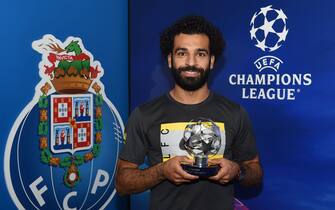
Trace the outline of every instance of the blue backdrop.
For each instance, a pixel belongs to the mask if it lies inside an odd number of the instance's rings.
[[[335,88],[333,80],[335,75],[334,66],[335,44],[333,36],[335,28],[334,1],[328,0],[316,1],[291,1],[287,0],[267,1],[224,1],[220,0],[206,1],[198,0],[192,1],[182,0],[160,1],[150,0],[146,1],[132,0],[130,13],[131,27],[131,84],[131,110],[142,103],[169,90],[171,84],[168,70],[159,50],[159,33],[172,22],[183,15],[196,14],[205,16],[222,30],[227,43],[224,60],[217,63],[216,69],[212,76],[211,89],[243,105],[249,113],[252,120],[264,172],[264,183],[261,188],[249,190],[239,189],[237,196],[251,209],[297,209],[324,210],[335,209],[335,183],[332,177],[335,172],[334,138],[335,122]],[[270,47],[263,50],[256,46],[255,36],[259,41],[258,46],[262,47],[262,38],[260,29],[251,40],[251,31],[264,25],[264,13],[270,21],[276,18],[281,10],[287,18],[283,16],[272,26],[278,30],[276,34],[270,33],[265,44]],[[148,201],[148,194],[144,193],[132,197],[132,209],[147,209]],[[279,81],[262,82],[254,82],[256,75],[268,77],[279,77]],[[271,98],[274,91],[286,91],[291,93],[282,100]],[[287,36],[276,46],[275,35],[285,36],[284,24],[288,30]],[[236,77],[252,78],[238,84]],[[257,65],[265,68],[260,71],[254,63],[258,58],[263,58]],[[268,13],[259,9],[272,5]],[[254,14],[256,18],[252,22]]]
[[[314,1],[291,1],[287,0],[267,1],[224,1],[220,0],[204,1],[197,0],[193,1],[180,0],[162,1],[149,0],[144,1],[132,0],[130,4],[130,42],[131,46],[130,75],[130,109],[170,89],[169,73],[159,51],[159,33],[175,19],[190,13],[203,15],[220,27],[228,44],[223,61],[217,63],[216,69],[212,76],[211,89],[226,96],[246,107],[252,119],[264,170],[264,185],[259,189],[246,190],[240,189],[237,194],[250,209],[335,209],[335,184],[332,176],[335,172],[333,165],[335,160],[334,145],[335,90],[333,81],[335,60],[331,57],[335,52],[335,43],[333,37],[335,23],[334,2],[330,0]],[[125,123],[128,112],[128,69],[127,1],[60,1],[48,2],[39,0],[33,1],[5,0],[0,2],[1,47],[2,69],[0,123],[1,137],[0,152],[4,154],[7,137],[16,118],[33,97],[36,84],[40,81],[38,66],[42,55],[32,49],[31,44],[34,40],[41,39],[44,34],[52,34],[63,42],[69,36],[80,37],[86,47],[101,64],[105,71],[101,80],[105,85],[106,94],[116,107]],[[256,14],[255,27],[264,22],[260,9],[270,5],[278,11],[282,10],[287,17],[286,25],[289,30],[285,40],[279,49],[262,51],[250,35],[252,17]],[[250,81],[238,85],[235,79],[238,75],[254,78],[258,75],[279,75],[282,80],[268,84],[254,84]],[[294,88],[294,100],[262,99],[261,90],[268,91],[272,89],[283,91]],[[260,72],[254,62],[264,56],[274,56],[282,61],[277,71],[267,68]],[[136,195],[132,199],[132,209],[147,209],[148,193]],[[16,209],[5,186],[0,191],[2,209]],[[127,209],[126,201],[112,202],[119,199],[115,197],[108,208],[113,209]],[[288,82],[289,78],[307,75],[302,84]],[[6,185],[3,173],[0,173],[0,183],[2,187]],[[262,64],[272,62],[269,57]],[[261,41],[262,36],[257,33],[256,37]],[[0,168],[4,167],[2,158]]]
[[[85,47],[101,65],[104,70],[104,75],[100,80],[105,86],[106,95],[116,108],[125,122],[128,115],[128,7],[127,1],[118,0],[110,1],[77,0],[71,1],[62,0],[54,1],[45,1],[37,0],[31,1],[5,0],[0,2],[0,24],[1,28],[0,39],[2,49],[0,53],[2,60],[1,92],[0,117],[1,142],[0,146],[1,156],[0,167],[4,169],[4,155],[7,138],[16,118],[32,99],[34,95],[34,88],[40,80],[38,65],[42,58],[41,54],[31,48],[32,42],[40,39],[46,34],[51,34],[63,42],[70,36],[80,38]],[[37,144],[25,138],[23,148],[26,152],[22,159],[31,163],[23,166],[25,173],[35,172],[37,166],[41,170],[43,166],[35,157],[39,155]],[[1,209],[16,209],[5,184],[4,174],[2,171],[0,178]],[[95,166],[99,167],[103,165],[113,169],[116,161],[108,160],[101,161],[108,150],[115,152],[112,145],[107,145],[102,148],[101,158],[96,158]],[[128,202],[126,197],[120,200],[117,195],[108,205],[107,209],[127,209]],[[104,130],[113,129],[111,122],[113,118],[108,112],[109,108],[105,104],[102,108],[106,117],[104,121]],[[37,132],[35,115],[33,114],[31,128],[31,134]],[[23,192],[22,190],[15,191],[20,199]],[[84,174],[86,165],[79,168]],[[82,184],[88,178],[83,175]],[[57,187],[65,188],[62,184]],[[109,137],[106,133],[106,142]],[[70,198],[70,207],[73,204]],[[35,149],[27,151],[31,147]],[[55,205],[50,209],[56,209]],[[28,205],[24,207],[31,209]],[[50,192],[50,185],[47,191]],[[12,178],[16,177],[16,172]],[[113,184],[113,180],[108,181]],[[39,188],[44,187],[40,184]],[[29,133],[29,128],[26,133]]]

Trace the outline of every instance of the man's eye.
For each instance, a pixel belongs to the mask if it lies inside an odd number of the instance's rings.
[[[207,56],[207,54],[202,52],[201,52],[197,54],[199,55],[197,56],[203,57]]]
[[[185,56],[187,54],[184,52],[177,52],[177,56]]]

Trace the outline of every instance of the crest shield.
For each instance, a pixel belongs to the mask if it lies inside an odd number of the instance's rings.
[[[51,104],[50,109],[51,116],[50,129],[50,137],[51,151],[56,154],[68,152],[73,154],[77,151],[81,151],[91,149],[93,145],[93,98],[92,94],[83,94],[71,95],[68,94],[64,95],[52,95],[50,99]]]

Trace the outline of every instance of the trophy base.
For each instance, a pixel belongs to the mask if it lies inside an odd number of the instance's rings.
[[[204,167],[199,167],[195,165],[183,164],[181,164],[183,170],[190,174],[197,176],[198,176],[201,178],[205,178],[216,175],[218,172],[220,168],[220,166],[218,165],[211,165]]]

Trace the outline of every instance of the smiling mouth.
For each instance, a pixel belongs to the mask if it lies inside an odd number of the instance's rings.
[[[195,71],[183,71],[181,72],[182,76],[189,77],[197,77],[201,74],[199,72]]]

